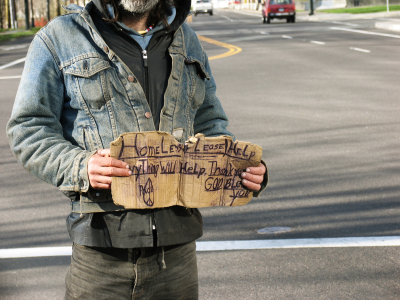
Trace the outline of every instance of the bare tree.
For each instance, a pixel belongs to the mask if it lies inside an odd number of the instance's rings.
[[[6,16],[6,5],[5,0],[0,0],[0,29],[4,29],[4,27],[3,23]]]
[[[30,29],[29,14],[29,0],[24,0],[25,10],[25,27],[27,30]]]

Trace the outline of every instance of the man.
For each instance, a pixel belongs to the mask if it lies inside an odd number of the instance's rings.
[[[72,211],[67,220],[67,227],[73,243],[72,263],[66,278],[66,299],[198,299],[198,281],[195,242],[202,234],[202,219],[198,210],[175,206],[162,209],[128,210],[113,203],[110,191],[111,176],[131,176],[127,164],[110,157],[109,144],[122,133],[157,130],[171,133],[180,143],[199,132],[207,136],[232,135],[227,129],[228,120],[215,93],[216,89],[206,54],[200,45],[196,35],[184,22],[190,9],[190,0],[108,0],[92,0],[83,9],[73,4],[67,7],[68,14],[55,19],[37,34],[30,47],[12,115],[7,127],[11,146],[19,162],[30,172],[45,181],[59,187],[71,200]],[[258,192],[267,184],[266,167],[261,164],[242,173],[244,186]]]

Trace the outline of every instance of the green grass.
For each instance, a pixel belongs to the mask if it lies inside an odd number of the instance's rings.
[[[4,41],[21,37],[32,35],[36,34],[40,29],[41,28],[33,28],[29,30],[22,30],[14,33],[8,34],[4,34],[0,35],[0,41]],[[1,32],[10,31],[8,30],[4,30],[4,29],[0,31]]]
[[[384,6],[375,6],[373,7],[362,7],[346,8],[338,9],[320,10],[320,12],[335,13],[349,13],[354,14],[367,13],[386,12],[388,7]],[[389,7],[389,11],[396,11],[400,10],[400,5],[390,5]]]

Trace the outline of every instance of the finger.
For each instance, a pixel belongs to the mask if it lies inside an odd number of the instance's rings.
[[[92,177],[97,175],[97,174],[105,176],[129,176],[133,173],[129,170],[129,165],[126,164],[127,168],[109,167],[101,166],[105,164],[107,165],[109,163],[100,161],[106,159],[101,157],[96,157],[98,158],[91,158],[89,161],[88,166],[88,170],[89,178],[92,179]],[[119,162],[124,163],[124,162],[119,161]]]
[[[99,175],[95,175],[94,177],[93,175],[90,181],[92,185],[92,182],[95,185],[99,184],[103,184],[110,185],[112,181],[112,177]]]
[[[261,175],[252,175],[254,174],[243,172],[241,175],[242,178],[254,183],[259,184],[261,184],[263,181],[264,177]]]
[[[92,188],[99,189],[109,189],[111,186],[111,177],[102,176],[98,175],[95,175],[90,177],[90,185]]]
[[[96,183],[92,183],[90,184],[92,188],[97,189],[110,189],[111,187],[111,185],[109,184],[105,184],[94,182]]]
[[[125,169],[113,167],[100,167],[99,169],[98,167],[96,174],[98,174],[104,176],[108,176],[108,177],[112,176],[123,177],[127,177],[131,175],[132,173],[129,169]]]
[[[260,184],[257,184],[252,182],[245,179],[243,179],[242,182],[242,184],[246,187],[251,190],[258,191],[262,188],[261,187]]]
[[[256,175],[264,175],[266,170],[265,166],[261,163],[260,164],[258,167],[248,167],[246,170],[246,172]]]
[[[113,167],[127,169],[129,168],[129,166],[126,162],[109,157],[102,157],[98,156],[95,158],[95,162],[102,167]]]
[[[97,149],[97,154],[103,157],[110,157],[110,149],[99,149],[98,151]]]

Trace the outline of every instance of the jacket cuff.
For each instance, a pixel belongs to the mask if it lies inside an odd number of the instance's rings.
[[[74,191],[80,193],[89,191],[90,183],[88,175],[88,162],[91,157],[98,152],[96,150],[91,152],[86,152],[86,151],[81,155],[75,159],[74,167],[73,176]]]
[[[253,193],[253,197],[258,197],[261,193],[267,187],[268,181],[268,171],[267,166],[264,160],[261,160],[261,163],[265,166],[266,170],[263,180],[261,184],[261,187],[259,191],[254,191]]]

